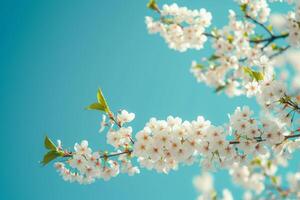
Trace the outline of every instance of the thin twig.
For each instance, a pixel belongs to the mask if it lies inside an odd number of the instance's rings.
[[[281,49],[277,52],[271,55],[270,58],[271,59],[283,53],[291,47],[290,45],[287,46]]]
[[[267,31],[265,32],[269,32],[268,33],[272,38],[274,36],[272,32],[263,24],[259,22],[250,16],[246,14],[245,16],[248,20],[249,19],[254,23],[260,26],[265,30]]]
[[[106,159],[111,157],[120,156],[118,155],[128,154],[128,155],[132,153],[134,151],[130,150],[124,150],[126,151],[116,153],[108,154],[104,154],[99,157],[102,158]],[[76,153],[72,152],[65,152],[63,156],[64,157],[71,157]]]
[[[300,137],[300,134],[292,134],[284,137],[286,138],[284,140],[290,139],[293,138]],[[235,141],[230,141],[229,144],[238,144],[241,142],[238,140],[233,140]],[[258,139],[257,138],[256,142],[262,142],[266,140]]]

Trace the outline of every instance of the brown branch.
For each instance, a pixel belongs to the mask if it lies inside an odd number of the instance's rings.
[[[126,151],[116,153],[108,154],[104,154],[99,157],[105,159],[112,157],[118,156],[121,155],[126,154],[130,155],[133,151],[134,150],[124,150]],[[74,152],[68,152],[66,151],[63,156],[64,157],[71,157],[76,153]]]
[[[284,140],[290,139],[293,138],[300,137],[300,134],[292,134],[284,137],[286,138]],[[238,140],[232,140],[234,141],[230,141],[229,144],[238,144],[241,142]],[[259,138],[259,140],[257,137],[256,142],[262,142],[266,140],[263,140]]]
[[[285,140],[288,139],[293,138],[300,137],[300,134],[293,134],[291,135],[285,136]]]
[[[217,39],[218,37],[210,33],[205,33],[207,32],[203,33],[202,34],[208,37],[214,38]]]
[[[108,113],[110,119],[117,124],[117,125],[120,129],[122,127],[121,123],[116,120],[113,113],[111,112]],[[132,137],[129,136],[129,138],[132,144],[136,143],[135,142]]]
[[[287,33],[279,35],[272,35],[271,37],[260,39],[255,39],[249,41],[252,43],[261,43],[265,42],[270,43],[278,39],[282,39],[288,37],[289,34]]]
[[[268,33],[272,38],[274,36],[272,32],[263,24],[259,22],[247,14],[244,16],[248,19],[249,19],[254,23],[260,26],[267,32],[268,32]]]
[[[283,53],[288,50],[291,46],[289,45],[285,47],[280,49],[279,51],[271,55],[270,58],[271,59]]]

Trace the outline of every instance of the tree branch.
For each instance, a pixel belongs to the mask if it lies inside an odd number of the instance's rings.
[[[104,154],[99,157],[105,159],[112,157],[119,156],[119,155],[128,154],[128,155],[132,153],[134,151],[132,150],[124,150],[126,151],[116,153],[108,154]],[[64,157],[71,157],[76,153],[74,152],[67,152],[67,150],[63,156]]]
[[[279,51],[273,54],[269,57],[271,59],[283,53],[288,50],[291,46],[289,45],[285,47],[280,49]]]
[[[271,37],[274,36],[272,32],[263,24],[259,22],[247,14],[245,15],[246,19],[249,19],[254,23],[258,25],[264,29]]]

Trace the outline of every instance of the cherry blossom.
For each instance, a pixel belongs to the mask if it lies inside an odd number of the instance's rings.
[[[165,40],[168,44],[170,48],[180,51],[185,51],[188,49],[199,49],[203,48],[203,45],[207,38],[204,33],[205,29],[211,24],[211,20],[212,18],[211,14],[204,9],[196,10],[190,10],[185,7],[179,7],[176,3],[171,5],[164,5],[162,10],[157,10],[160,16],[160,20],[156,21],[151,17],[147,16],[145,20],[148,29],[150,34],[159,33]]]
[[[140,130],[136,130],[130,124],[135,118],[135,114],[124,110],[114,113],[109,107],[100,88],[97,94],[97,102],[90,105],[86,109],[99,111],[103,113],[99,132],[105,132],[106,142],[110,147],[106,150],[102,147],[93,151],[87,140],[83,140],[79,143],[75,143],[73,152],[68,148],[64,149],[60,140],[55,144],[46,136],[44,143],[47,151],[42,162],[44,166],[55,159],[54,167],[64,181],[90,184],[99,179],[108,180],[122,173],[132,176],[142,173],[145,169],[167,174],[172,170],[177,170],[183,165],[191,165],[200,162],[201,175],[194,178],[193,183],[199,193],[198,200],[215,199],[232,200],[234,195],[227,189],[223,189],[221,193],[215,188],[213,174],[217,170],[223,169],[227,171],[233,183],[246,190],[243,196],[244,200],[259,199],[299,199],[300,176],[299,172],[280,173],[279,169],[287,167],[296,152],[300,147],[300,97],[299,93],[300,83],[299,79],[300,75],[299,49],[300,43],[300,1],[284,0],[235,0],[238,9],[232,9],[228,11],[228,23],[220,28],[216,27],[209,29],[212,21],[212,14],[204,8],[193,10],[175,4],[159,6],[155,0],[150,0],[148,7],[155,13],[153,17],[149,16],[145,18],[147,29],[150,34],[158,33],[166,42],[169,48],[182,52],[190,49],[201,50],[205,42],[211,42],[212,55],[192,61],[190,71],[198,82],[202,82],[220,92],[224,91],[229,97],[244,95],[251,98],[259,104],[260,112],[255,112],[246,105],[236,108],[228,117],[228,121],[221,125],[214,124],[203,116],[199,115],[193,120],[185,120],[177,116],[169,116],[164,119],[150,118]],[[286,2],[290,8],[289,12],[278,14],[271,9],[270,2]],[[291,68],[295,72],[290,74]]]

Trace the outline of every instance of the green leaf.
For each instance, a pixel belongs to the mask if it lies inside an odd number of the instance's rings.
[[[47,137],[49,136],[46,136],[44,142],[45,149],[46,148],[50,150],[56,150],[56,145]]]
[[[218,86],[215,90],[216,94],[217,93],[225,89],[226,87],[226,85],[220,85],[222,86]]]
[[[217,200],[217,192],[216,191],[212,191],[211,196],[211,200]]]
[[[249,75],[251,76],[252,74],[252,69],[248,67],[243,67],[244,72]]]
[[[175,21],[171,18],[162,17],[161,20],[164,24],[173,24],[174,22]]]
[[[86,107],[86,109],[91,110],[96,110],[106,112],[107,114],[110,113],[110,110],[108,105],[102,92],[100,88],[99,87],[97,94],[97,100],[98,102],[93,103],[90,105]]]
[[[247,4],[242,4],[240,7],[241,11],[245,13],[247,9]]]
[[[270,169],[272,165],[272,163],[269,159],[267,162],[267,168]]]
[[[105,108],[99,103],[94,103],[86,107],[86,109],[91,110],[95,110],[104,111],[105,113]]]
[[[260,72],[252,71],[253,76],[254,78],[257,82],[263,80],[264,78],[264,76],[262,72]]]
[[[209,56],[209,59],[207,60],[212,61],[219,59],[219,56],[217,56],[213,54],[210,58]]]
[[[63,152],[59,152],[55,150],[56,151],[52,150],[54,151],[50,151],[44,155],[43,159],[41,163],[45,166],[46,165],[50,162],[58,157],[61,157],[63,154]]]
[[[272,44],[271,45],[272,50],[280,50],[280,47],[279,47],[274,43]]]
[[[155,0],[149,0],[148,5],[147,3],[147,8],[157,11],[159,11],[158,5],[157,4]]]
[[[271,33],[273,29],[273,27],[274,26],[271,25],[267,26],[267,28]]]
[[[257,82],[263,80],[264,78],[264,76],[262,72],[257,72],[252,70],[251,68],[247,67],[243,67],[244,72],[249,75],[252,79],[256,80]]]
[[[256,35],[252,37],[251,36],[251,40],[255,41],[259,41],[263,39],[263,35],[260,35],[258,34]]]
[[[278,181],[278,178],[275,176],[271,176],[270,179],[271,177],[271,182],[275,185],[277,185]]]
[[[205,66],[201,64],[198,64],[197,62],[197,64],[193,66],[193,68],[200,69],[200,70],[205,68]]]
[[[256,165],[261,166],[261,159],[257,157],[258,158],[254,158],[251,162],[252,165]]]
[[[218,38],[218,30],[215,26],[211,32],[212,35]]]
[[[97,95],[98,103],[102,104],[100,105],[103,106],[105,112],[108,112],[106,113],[110,112],[108,105],[102,92],[100,88],[99,87]]]
[[[227,41],[230,43],[232,43],[234,39],[233,35],[228,35],[227,37]]]

